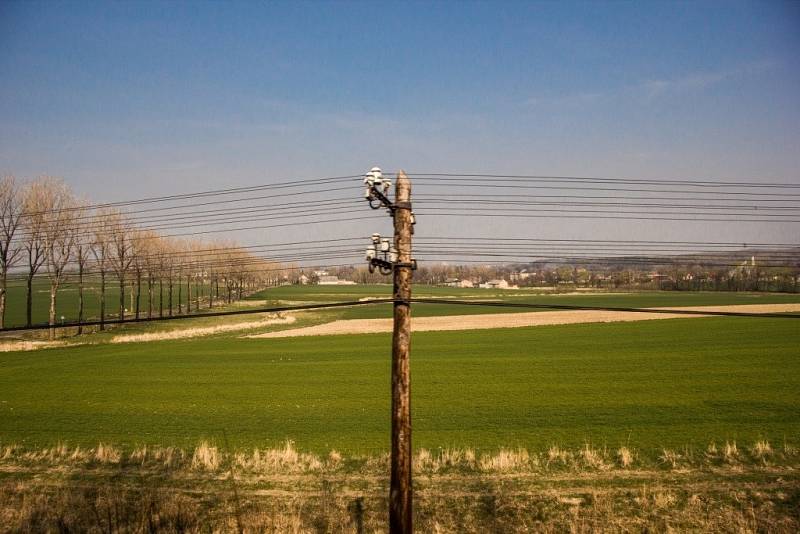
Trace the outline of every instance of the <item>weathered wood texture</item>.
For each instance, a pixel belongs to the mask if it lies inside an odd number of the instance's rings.
[[[402,266],[394,269],[394,326],[392,346],[392,434],[390,500],[390,533],[407,534],[412,532],[412,471],[409,357],[411,326],[411,312],[410,307],[412,272],[411,266]],[[409,265],[411,261],[411,235],[412,230],[410,202],[411,198],[411,183],[402,170],[397,176],[395,202],[399,208],[395,211],[394,224],[394,237],[399,263]]]

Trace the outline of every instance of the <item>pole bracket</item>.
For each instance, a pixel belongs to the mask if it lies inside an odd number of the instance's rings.
[[[367,198],[372,209],[379,209],[382,207],[387,208],[392,218],[397,210],[412,210],[411,202],[405,201],[392,203],[386,195],[374,186],[369,186],[369,194]],[[380,203],[376,205],[373,203],[376,199]]]

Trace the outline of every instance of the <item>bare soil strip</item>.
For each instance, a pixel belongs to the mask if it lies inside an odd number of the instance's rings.
[[[441,331],[510,328],[551,325],[605,322],[623,322],[704,316],[657,313],[605,311],[599,310],[569,310],[534,312],[427,317],[416,317],[412,322],[412,331]],[[392,319],[354,319],[352,320],[340,320],[313,326],[246,336],[250,338],[267,338],[359,334],[392,331]],[[690,311],[721,311],[755,313],[783,313],[800,311],[800,302],[786,304],[769,304],[683,307],[670,309]]]
[[[40,349],[53,347],[64,346],[66,343],[62,341],[32,341],[23,340],[19,341],[5,341],[0,343],[0,352],[25,351],[39,350]]]
[[[260,328],[265,326],[293,324],[296,320],[294,316],[279,317],[269,316],[267,318],[257,321],[243,322],[224,324],[213,326],[171,330],[136,334],[117,335],[111,339],[111,343],[149,342],[151,341],[170,340],[191,338],[218,334],[227,332]]]

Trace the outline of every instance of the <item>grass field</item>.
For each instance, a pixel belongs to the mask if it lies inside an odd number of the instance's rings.
[[[26,318],[26,288],[24,282],[15,282],[9,285],[7,299],[6,326],[24,326]],[[78,313],[78,289],[76,283],[66,282],[60,287],[57,298],[57,317],[64,316],[65,321],[76,321]],[[50,285],[46,278],[37,278],[33,285],[32,312],[33,323],[44,323],[48,322]],[[85,306],[85,320],[99,319],[99,280],[89,279],[85,284],[84,290]],[[106,317],[116,316],[119,309],[119,286],[116,280],[109,278],[106,288]],[[141,310],[146,311],[148,302],[147,287],[143,284],[140,304]],[[154,286],[154,310],[158,311],[158,285]],[[131,310],[129,288],[126,286],[126,308]],[[174,303],[177,307],[177,287],[174,287]],[[164,286],[164,303],[167,304],[167,287]],[[185,302],[186,292],[184,287],[182,296]],[[207,295],[207,285],[203,290],[203,294]]]
[[[800,331],[794,321],[769,319],[706,318],[627,323],[593,324],[462,332],[415,333],[412,350],[414,441],[418,447],[466,446],[489,449],[505,446],[546,447],[554,443],[575,447],[585,443],[614,446],[626,443],[643,450],[686,446],[704,447],[711,441],[768,439],[776,443],[800,441]],[[370,335],[258,340],[227,336],[141,344],[80,346],[27,353],[0,353],[0,440],[38,447],[60,441],[89,445],[103,440],[127,448],[143,443],[190,446],[204,438],[219,441],[225,431],[233,446],[272,446],[291,438],[301,449],[323,452],[333,448],[350,452],[385,450],[388,445],[389,335]]]
[[[800,294],[700,292],[602,292],[582,294],[567,293],[559,294],[550,294],[532,290],[499,290],[456,288],[428,286],[415,286],[413,296],[476,300],[500,300],[518,303],[619,307],[657,307],[787,303],[800,301]],[[251,296],[251,300],[266,300],[267,304],[302,303],[319,303],[358,300],[364,298],[391,298],[391,285],[360,285],[356,286],[285,286],[267,289]],[[414,316],[455,315],[520,312],[518,308],[483,307],[453,304],[427,304],[415,306]],[[391,317],[391,303],[329,311],[330,316],[339,319],[353,319]]]
[[[524,532],[667,531],[796,532],[800,523],[800,452],[800,331],[795,320],[718,317],[462,331],[416,332],[412,341],[412,395],[416,527],[424,532]],[[261,339],[243,338],[243,330],[173,341],[112,343],[119,334],[148,334],[257,323],[261,314],[122,326],[103,333],[63,338],[67,345],[27,352],[0,352],[0,532],[79,531],[162,531],[381,532],[386,526],[388,486],[390,334]],[[415,295],[593,306],[658,307],[799,302],[800,295],[729,293],[536,294],[532,292],[416,287]],[[389,297],[390,286],[272,287],[248,298],[253,307]],[[294,324],[260,326],[258,331],[300,327],[338,319],[389,317],[389,305],[293,313]],[[414,316],[512,312],[516,309],[414,304]]]
[[[567,305],[660,307],[800,302],[800,294],[699,292],[647,292],[625,293],[603,292],[584,294],[551,294],[530,290],[498,290],[472,289],[426,286],[416,286],[413,294],[418,297],[460,298],[478,300],[506,300],[512,302]],[[264,302],[268,305],[284,305],[358,300],[362,298],[391,298],[391,285],[356,285],[352,286],[284,286],[266,289],[247,297],[252,302]],[[520,310],[511,308],[480,307],[448,304],[431,304],[416,307],[414,314],[418,316],[475,314],[480,313],[512,313]],[[16,281],[8,288],[6,326],[20,326],[25,324],[26,287]],[[380,304],[325,312],[324,318],[349,319],[391,317],[391,304]],[[57,318],[63,316],[67,322],[77,320],[78,292],[76,284],[69,282],[61,285],[57,300]],[[46,279],[36,279],[33,288],[33,322],[42,324],[48,322],[49,302],[49,284]],[[99,318],[99,280],[87,279],[85,286],[85,319],[91,320]],[[116,317],[119,305],[119,288],[115,279],[109,278],[106,289],[106,317]],[[140,304],[142,312],[146,312],[148,303],[147,288],[143,285]],[[154,312],[158,311],[158,285],[154,288]],[[132,310],[129,288],[126,288],[126,309]],[[174,304],[177,308],[178,288],[174,287]],[[203,286],[200,294],[207,296],[209,287]],[[167,306],[167,289],[165,285],[163,303]],[[185,286],[182,291],[182,298],[185,304],[186,295]]]

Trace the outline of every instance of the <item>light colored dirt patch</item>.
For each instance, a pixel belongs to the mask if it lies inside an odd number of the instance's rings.
[[[0,352],[25,351],[37,350],[47,348],[62,346],[66,344],[65,342],[61,341],[12,341],[10,342],[4,342],[0,343]]]
[[[230,304],[234,307],[255,307],[266,306],[268,302],[267,300],[244,300],[240,301],[235,301]]]
[[[282,325],[293,324],[297,319],[293,316],[279,317],[271,315],[260,321],[255,321],[220,325],[207,327],[199,327],[195,328],[137,334],[119,335],[112,338],[110,343],[148,342],[153,341],[183,339],[217,334],[227,332],[252,329],[273,325]]]
[[[507,328],[568,324],[604,322],[626,322],[674,318],[703,317],[696,315],[636,312],[625,312],[598,310],[568,310],[556,311],[428,317],[413,318],[412,331],[444,331]],[[393,319],[356,319],[352,320],[339,320],[324,324],[295,329],[245,336],[251,338],[267,338],[371,333],[392,331]],[[692,311],[723,311],[753,313],[780,313],[800,311],[800,303],[788,304],[683,307],[670,309]]]

